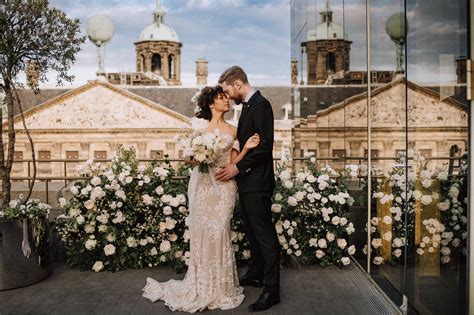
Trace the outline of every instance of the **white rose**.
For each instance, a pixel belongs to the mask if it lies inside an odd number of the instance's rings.
[[[85,218],[81,215],[77,216],[76,219],[77,223],[81,225],[82,224],[84,224],[85,220]]]
[[[160,195],[164,194],[164,190],[162,186],[158,186],[155,190],[155,192],[159,195]]]
[[[402,250],[400,249],[395,249],[392,254],[394,254],[392,255],[398,258],[402,255]]]
[[[326,239],[330,242],[334,241],[335,239],[335,235],[333,233],[329,232],[326,234]]]
[[[282,200],[282,195],[280,193],[276,193],[275,196],[275,201],[277,201],[278,202]]]
[[[334,216],[331,221],[333,223],[331,224],[338,225],[340,224],[340,218],[338,216]]]
[[[181,202],[176,198],[172,198],[169,203],[172,207],[177,207],[179,206]]]
[[[347,245],[347,241],[344,239],[338,239],[337,242],[339,248],[344,249]]]
[[[146,239],[141,239],[139,242],[140,245],[142,246],[146,246],[148,244],[148,240]]]
[[[168,252],[171,248],[171,243],[169,241],[165,240],[166,241],[162,241],[160,245],[160,252]]]
[[[283,182],[283,186],[288,189],[294,188],[293,187],[293,182],[291,180],[287,180]]]
[[[388,225],[392,223],[392,218],[390,216],[386,215],[385,217],[384,215],[383,222]]]
[[[318,246],[321,248],[325,248],[327,247],[327,243],[325,239],[319,239],[318,242]]]
[[[424,188],[428,188],[432,185],[433,181],[434,180],[429,179],[425,179],[422,181],[422,185]]]
[[[423,195],[421,198],[421,203],[425,205],[427,205],[431,204],[433,200],[431,195]]]
[[[392,239],[392,232],[390,231],[388,231],[384,233],[383,238],[383,239],[387,241],[391,241]]]
[[[354,232],[355,232],[355,228],[353,227],[353,223],[351,222],[346,228],[346,230],[345,228],[347,234],[350,235]]]
[[[402,239],[398,238],[395,238],[393,241],[393,247],[397,247],[395,248],[403,246],[403,242]]]
[[[163,209],[163,213],[166,215],[171,215],[172,213],[172,208],[169,206],[165,206]]]
[[[73,185],[70,189],[71,193],[74,193],[72,194],[77,195],[79,192],[78,187]]]
[[[175,242],[178,238],[178,237],[177,235],[173,233],[173,234],[170,235],[169,239],[171,242]]]
[[[347,218],[343,217],[341,218],[340,219],[340,225],[343,226],[347,224],[348,220]]]
[[[446,256],[451,254],[451,251],[449,247],[443,246],[440,251],[441,251],[442,254]]]
[[[442,202],[438,203],[438,206],[439,210],[444,211],[448,210],[450,206],[449,202],[445,201],[446,202]]]
[[[289,245],[295,245],[297,242],[295,238],[291,238],[289,243],[291,244]]]
[[[443,256],[441,257],[441,261],[444,265],[445,264],[449,263],[451,259],[450,256]]]
[[[170,230],[174,229],[175,225],[175,221],[171,219],[168,217],[167,216],[165,223],[166,229]]]
[[[106,256],[109,256],[115,254],[116,248],[113,244],[107,244],[104,248],[104,252]]]
[[[281,204],[273,204],[271,208],[271,209],[274,213],[278,213],[281,212],[282,207]]]
[[[100,272],[104,267],[104,265],[102,261],[96,261],[93,266],[92,269],[93,270],[96,272]]]
[[[146,194],[142,196],[142,200],[145,205],[152,205],[153,203],[153,197],[152,197],[147,194]]]
[[[128,247],[132,247],[132,248],[137,246],[138,243],[137,240],[136,240],[132,237],[128,237],[126,241],[127,241],[127,243]]]
[[[349,265],[350,263],[350,258],[348,257],[345,257],[341,258],[341,261],[343,265]]]
[[[295,253],[295,254],[297,257],[301,256],[302,253],[301,250],[297,250]]]
[[[94,176],[91,181],[91,184],[95,186],[97,186],[101,184],[101,179],[99,177],[95,176]]]
[[[324,251],[320,250],[317,250],[315,254],[318,259],[320,259],[325,256],[325,255]]]
[[[383,257],[377,256],[378,257],[374,257],[373,262],[375,265],[379,265],[383,263],[384,260]]]
[[[287,181],[291,178],[291,174],[287,171],[282,171],[279,176],[279,178],[280,178],[282,182]]]
[[[371,243],[374,248],[376,249],[382,245],[382,239],[380,238],[374,238]]]
[[[356,251],[355,245],[351,245],[348,249],[348,254],[350,255],[354,255]]]
[[[90,199],[84,202],[85,209],[86,208],[90,210],[94,208],[94,201]]]

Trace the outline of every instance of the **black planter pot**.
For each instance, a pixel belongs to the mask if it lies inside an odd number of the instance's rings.
[[[24,255],[22,250],[23,230],[23,220],[0,221],[0,291],[27,286],[43,280],[49,276],[51,269],[49,238],[50,235],[48,218],[34,218],[32,219],[27,219],[28,233],[28,238],[31,251],[29,258]]]

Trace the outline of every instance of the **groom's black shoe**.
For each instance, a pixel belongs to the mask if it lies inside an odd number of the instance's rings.
[[[242,286],[247,286],[260,287],[258,288],[263,287],[263,280],[256,279],[251,277],[247,275],[245,275],[240,279],[239,280],[239,284]]]
[[[248,308],[251,312],[256,312],[266,310],[279,303],[280,302],[280,298],[278,293],[268,291],[264,291],[259,297],[255,303],[251,304]]]

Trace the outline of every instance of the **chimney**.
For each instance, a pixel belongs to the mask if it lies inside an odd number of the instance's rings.
[[[197,85],[199,86],[203,86],[207,85],[208,69],[208,61],[200,58],[196,62],[196,73]]]

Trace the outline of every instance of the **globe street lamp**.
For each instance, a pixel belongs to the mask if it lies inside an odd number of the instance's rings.
[[[98,64],[99,68],[96,73],[99,78],[101,77],[104,78],[105,72],[104,66],[105,46],[109,43],[113,36],[115,31],[115,27],[113,22],[111,18],[105,15],[94,15],[88,19],[86,27],[86,32],[89,38],[98,48]]]
[[[395,42],[397,50],[396,52],[397,60],[397,66],[396,73],[404,73],[404,46],[406,42],[406,36],[408,29],[408,27],[404,13],[395,13],[387,20],[386,25],[386,31],[389,36],[393,42]]]

